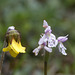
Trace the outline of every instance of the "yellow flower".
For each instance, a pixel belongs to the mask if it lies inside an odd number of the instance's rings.
[[[12,57],[16,57],[19,53],[25,53],[25,49],[27,48],[23,47],[22,46],[20,41],[18,42],[17,42],[13,39],[12,38],[12,43],[10,45],[10,42],[6,48],[3,48],[4,53],[5,52],[9,51]]]

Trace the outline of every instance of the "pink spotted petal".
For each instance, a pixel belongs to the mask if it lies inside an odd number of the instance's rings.
[[[68,35],[64,36],[61,36],[57,38],[58,42],[64,42],[68,40],[67,36],[68,38]]]
[[[52,52],[52,48],[50,48],[46,46],[44,46],[44,49],[49,52],[51,53]]]
[[[60,51],[63,55],[67,55],[67,53],[65,52],[66,48],[65,47],[61,42],[58,47],[59,49],[59,53]]]

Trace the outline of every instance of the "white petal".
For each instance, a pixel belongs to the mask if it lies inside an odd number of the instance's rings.
[[[48,27],[48,24],[45,19],[43,22],[43,27],[46,28]]]
[[[34,52],[36,57],[37,56],[42,47],[43,46],[39,46],[33,50],[33,54]]]
[[[67,55],[67,53],[65,52],[66,48],[65,47],[61,42],[58,47],[59,49],[59,53],[60,51],[63,55]]]
[[[45,41],[46,43],[47,39],[45,35],[45,33],[42,37],[42,39],[41,37],[38,43],[40,45],[42,45]]]
[[[49,26],[45,29],[45,33],[51,33],[51,31],[52,31],[50,26]]]
[[[64,36],[61,36],[56,39],[60,42],[66,42],[64,41],[68,40],[68,37],[67,39],[68,35]]]
[[[8,30],[14,30],[16,28],[14,26],[10,26],[9,28],[8,26]]]
[[[48,41],[48,47],[56,47],[58,43],[58,41],[56,39],[55,35],[51,33],[49,38]]]
[[[48,46],[44,46],[44,49],[49,52],[52,52],[52,48],[46,47]]]

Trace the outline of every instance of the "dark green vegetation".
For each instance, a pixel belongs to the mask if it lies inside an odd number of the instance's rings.
[[[52,28],[53,32],[57,37],[62,36],[68,34],[69,34],[69,40],[66,42],[64,44],[67,49],[66,51],[68,54],[67,56],[63,56],[58,50],[58,48],[55,50],[54,48],[52,53],[50,53],[50,57],[48,63],[48,75],[67,75],[75,74],[75,0],[0,0],[0,55],[1,57],[2,47],[3,47],[4,37],[8,27],[12,25],[16,27],[16,28],[21,34],[21,39],[22,45],[26,47],[27,49],[26,48],[27,53],[25,54],[19,54],[15,59],[10,56],[9,53],[6,53],[4,62],[3,67],[3,74],[6,75],[43,75],[43,56],[41,56],[41,52],[36,58],[32,52],[34,48],[36,48],[38,45],[38,40],[40,39],[40,35],[44,30],[43,26],[42,28],[44,18]]]

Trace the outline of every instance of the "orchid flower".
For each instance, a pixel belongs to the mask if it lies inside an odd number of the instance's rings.
[[[52,52],[52,47],[57,47],[55,46],[59,43],[58,42],[56,39],[55,35],[51,33],[52,31],[50,26],[48,26],[48,24],[44,19],[43,26],[45,28],[45,32],[44,30],[45,34],[43,34],[43,37],[42,35],[38,43],[40,45],[32,51],[34,52],[32,53],[35,53],[35,55],[38,55],[39,52],[43,47],[46,51],[51,52]]]
[[[45,31],[45,33],[39,41],[38,43],[39,45],[43,43],[44,42],[48,42],[48,47],[56,47],[58,43],[58,41],[56,39],[55,35],[51,33],[52,31],[50,26],[48,26],[48,24],[44,19],[43,27],[46,28]]]
[[[65,51],[66,49],[64,45],[63,46],[63,42],[67,41],[69,39],[67,37],[68,35],[64,36],[62,36],[57,38],[59,44],[58,49],[59,47],[59,53],[60,51],[63,55],[67,55],[67,53]]]
[[[66,48],[64,47],[63,42],[65,42],[68,38],[67,39],[68,34],[67,36],[63,36],[59,37],[56,39],[56,37],[52,32],[51,28],[45,20],[44,19],[43,26],[45,29],[44,33],[41,37],[38,43],[40,45],[32,51],[34,52],[32,53],[35,53],[35,55],[38,55],[39,52],[43,47],[46,51],[51,52],[52,52],[52,48],[57,46],[57,44],[59,44],[58,49],[59,47],[59,51],[64,55],[67,55],[66,51],[65,53]]]

